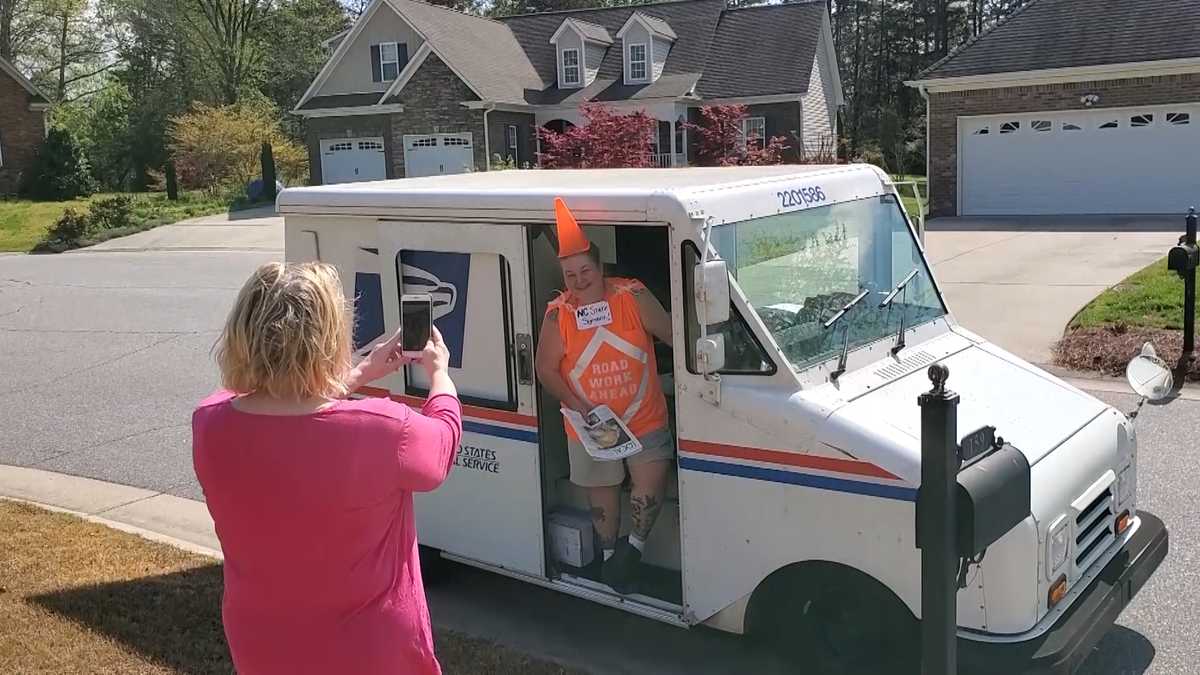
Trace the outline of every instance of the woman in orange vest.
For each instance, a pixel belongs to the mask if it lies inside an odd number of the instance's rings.
[[[658,301],[638,280],[604,277],[598,248],[589,242],[561,198],[555,200],[560,263],[566,291],[548,305],[537,348],[536,369],[542,386],[565,407],[584,415],[604,404],[623,420],[643,449],[622,460],[600,461],[588,454],[571,425],[567,424],[571,482],[588,490],[592,521],[603,552],[601,579],[623,595],[635,591],[643,548],[661,508],[674,449],[665,397],[660,384],[653,347],[654,337],[670,345],[672,337],[671,317]],[[632,533],[618,541],[622,485],[627,467],[631,480]]]
[[[674,443],[654,355],[654,336],[671,345],[671,316],[639,280],[605,278],[598,248],[589,241],[562,199],[553,199],[558,229],[558,256],[566,291],[548,304],[538,343],[536,366],[542,386],[564,406],[584,415],[603,404],[620,417],[642,446],[640,452],[617,461],[597,461],[586,450],[570,424],[566,425],[572,482],[588,490],[593,525],[602,549],[601,578],[619,593],[635,592],[643,548],[662,506],[668,470],[674,454]],[[628,538],[617,539],[620,522],[620,489],[628,465],[632,486],[630,501],[632,528]]]

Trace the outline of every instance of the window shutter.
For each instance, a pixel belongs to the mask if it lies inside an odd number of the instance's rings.
[[[382,81],[382,76],[380,52],[380,45],[370,45],[371,55],[372,81],[377,83]]]
[[[398,73],[405,68],[409,60],[407,44],[403,42],[397,42]]]

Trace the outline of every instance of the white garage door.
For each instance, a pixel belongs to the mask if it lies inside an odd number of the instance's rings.
[[[457,133],[451,134],[404,135],[405,177],[411,177],[463,173],[471,171],[474,166],[472,133]]]
[[[960,214],[965,215],[1118,214],[1184,213],[1190,205],[1200,205],[1200,172],[1195,161],[1200,151],[1200,104],[959,118]]]
[[[383,137],[366,137],[362,138],[321,140],[321,155],[322,183],[329,184],[386,179],[386,163]]]

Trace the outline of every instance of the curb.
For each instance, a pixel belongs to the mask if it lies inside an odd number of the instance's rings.
[[[193,553],[223,561],[223,552],[131,524],[49,504],[26,499],[4,496],[0,496],[0,500],[31,505],[49,511],[71,515],[93,523],[99,524],[120,531],[136,535],[148,540],[164,544]]]

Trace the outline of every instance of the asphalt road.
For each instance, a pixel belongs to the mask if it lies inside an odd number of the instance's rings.
[[[217,385],[210,350],[239,284],[258,263],[279,257],[277,252],[191,252],[79,253],[57,256],[0,256],[0,463],[34,467],[118,482],[191,498],[202,498],[190,465],[189,415],[193,405]],[[737,638],[705,630],[683,631],[462,566],[450,566],[443,582],[429,589],[435,621],[597,672],[711,673],[768,671],[759,654]],[[1171,551],[1167,560],[1085,665],[1083,673],[1200,673],[1200,538],[1200,501],[1193,438],[1200,437],[1200,401],[1177,400],[1165,406],[1147,407],[1139,420],[1141,505],[1163,517],[1171,531]],[[1098,393],[1100,397],[1128,410],[1135,403],[1132,396]]]

